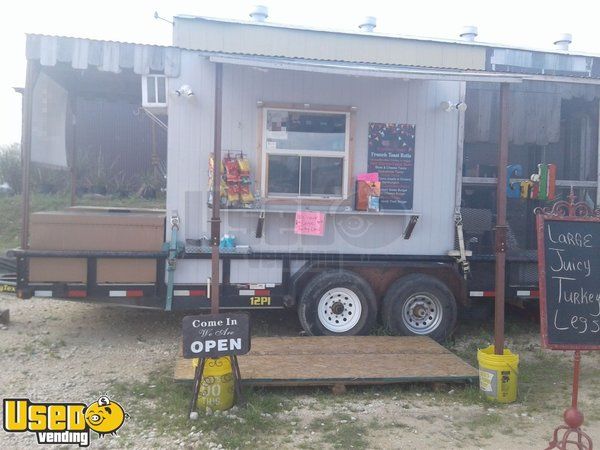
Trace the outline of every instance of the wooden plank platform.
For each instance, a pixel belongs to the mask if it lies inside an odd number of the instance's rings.
[[[433,340],[427,337],[354,336],[342,337],[265,337],[253,338],[251,352],[238,358],[244,385],[281,386],[320,385],[330,386],[337,384],[349,385],[420,382],[475,382],[479,376],[477,370]],[[194,374],[191,360],[184,359],[180,356],[176,362],[174,373],[175,381],[192,381]]]

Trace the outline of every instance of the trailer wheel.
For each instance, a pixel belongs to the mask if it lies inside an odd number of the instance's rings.
[[[310,280],[304,289],[299,302],[298,311],[300,322],[305,331],[310,335],[356,335],[368,333],[374,325],[377,317],[377,304],[375,294],[367,282],[361,277],[353,272],[342,270],[330,270],[321,273]]]
[[[394,334],[403,335],[426,335],[437,341],[444,341],[450,336],[454,329],[457,317],[457,308],[454,296],[447,286],[434,277],[422,274],[413,274],[402,277],[390,286],[383,300],[383,318],[386,328]]]

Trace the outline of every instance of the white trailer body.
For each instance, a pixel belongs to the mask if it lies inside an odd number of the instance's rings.
[[[319,110],[321,105],[353,108],[350,133],[353,138],[348,177],[355,180],[356,175],[367,171],[367,143],[369,122],[414,124],[416,129],[413,209],[396,215],[356,214],[335,214],[352,205],[350,198],[332,201],[328,208],[325,235],[321,237],[294,234],[294,213],[267,212],[263,237],[256,238],[255,233],[258,214],[251,211],[222,211],[222,232],[235,235],[237,244],[250,246],[253,251],[274,252],[373,253],[389,255],[445,255],[454,248],[454,211],[457,176],[456,170],[458,149],[459,113],[448,113],[439,108],[443,100],[460,101],[461,82],[389,79],[374,77],[357,77],[278,69],[259,70],[239,65],[225,64],[223,79],[223,153],[244,151],[251,163],[253,172],[260,171],[259,149],[262,144],[260,137],[264,107],[260,104],[309,104],[307,108]],[[182,220],[181,233],[186,239],[196,239],[209,234],[208,184],[207,179],[209,158],[214,140],[214,65],[207,57],[191,51],[182,53],[180,78],[170,79],[170,86],[190,85],[195,94],[192,100],[176,98],[169,103],[169,125],[167,211],[177,211]],[[210,273],[210,261],[182,261],[176,272],[176,282],[192,283],[204,281]],[[281,269],[276,265],[261,267],[261,279],[257,280],[248,261],[238,261],[236,265],[236,282],[276,282]],[[403,239],[402,234],[412,214],[420,217],[410,239]],[[359,232],[353,228],[353,221],[361,221]],[[266,203],[273,199],[262,197]]]

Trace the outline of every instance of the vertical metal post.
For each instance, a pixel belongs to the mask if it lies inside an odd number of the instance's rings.
[[[458,111],[457,130],[457,147],[456,170],[455,193],[455,214],[460,213],[462,196],[462,182],[464,158],[464,133],[465,111]],[[459,85],[459,102],[465,102],[466,90],[466,82],[461,82]]]
[[[195,371],[194,382],[193,393],[190,406],[190,417],[193,412],[197,411],[197,400],[199,392],[201,386],[202,378],[204,371],[206,360],[206,358],[200,358],[196,367]]]
[[[578,403],[578,393],[579,385],[580,369],[581,355],[579,350],[576,350],[574,356],[574,373],[573,377],[572,400],[572,408],[577,409]]]
[[[72,131],[71,134],[71,168],[70,172],[71,178],[71,191],[70,206],[76,206],[77,188],[77,136],[76,131],[77,123],[76,114],[77,116],[76,103],[76,98],[70,92],[69,96],[70,102],[70,113]]]
[[[73,163],[73,165],[70,170],[70,202],[70,206],[76,206],[76,198],[77,180],[76,169],[74,165],[75,164],[74,157],[73,155],[72,165]]]
[[[496,194],[497,207],[496,212],[495,241],[495,329],[494,336],[495,354],[503,355],[504,346],[505,306],[505,276],[507,233],[506,210],[507,201],[506,196],[506,184],[509,136],[509,83],[502,83],[500,89],[500,131]]]
[[[593,447],[593,443],[589,435],[582,431],[581,427],[584,421],[584,415],[577,409],[581,356],[580,351],[576,350],[574,356],[574,369],[572,399],[572,406],[565,411],[563,415],[565,424],[558,427],[554,430],[553,437],[546,450],[556,449],[565,450],[575,448],[582,450],[591,450]]]
[[[28,249],[30,201],[30,174],[31,152],[32,111],[33,109],[33,93],[39,72],[39,64],[28,59],[26,73],[26,81],[23,93],[22,106],[22,122],[21,145],[22,186],[21,201],[21,215],[22,221],[21,225],[20,246],[23,249]]]
[[[220,225],[220,194],[221,164],[221,144],[222,122],[222,78],[223,70],[222,63],[216,63],[215,72],[215,94],[214,117],[214,159],[212,215],[211,222],[211,244],[212,248],[211,257],[212,266],[211,285],[211,314],[219,314],[220,291],[219,293],[219,263]]]
[[[151,128],[152,155],[151,156],[151,164],[153,168],[153,174],[155,177],[159,175],[158,166],[159,158],[157,153],[156,136],[156,128],[155,130],[156,125],[154,120],[150,120]]]

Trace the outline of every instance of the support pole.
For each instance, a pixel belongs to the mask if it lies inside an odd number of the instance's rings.
[[[76,206],[77,200],[76,201],[77,179],[77,175],[75,166],[73,165],[70,170],[70,206]],[[73,159],[71,164],[75,164],[75,160]]]
[[[502,83],[500,89],[500,131],[496,194],[497,208],[495,232],[495,321],[494,344],[496,355],[502,355],[504,350],[505,302],[505,277],[507,232],[506,209],[507,202],[506,193],[506,182],[508,155],[509,127],[509,83]]]
[[[221,144],[222,122],[222,76],[223,70],[222,63],[216,63],[215,72],[215,89],[214,122],[214,154],[213,193],[211,227],[211,244],[212,248],[211,255],[212,268],[211,283],[211,314],[219,314],[220,293],[219,288],[220,270],[219,266],[220,222],[220,194],[221,164]]]
[[[574,372],[573,376],[572,399],[572,408],[577,410],[578,404],[579,379],[580,375],[580,369],[581,355],[579,350],[576,350],[574,354]]]
[[[455,214],[459,214],[461,210],[462,198],[462,182],[464,158],[464,135],[465,111],[458,111],[457,130],[457,147],[456,170],[455,195]],[[466,92],[466,82],[461,82],[459,86],[459,102],[465,102]]]
[[[206,360],[206,358],[200,358],[196,367],[195,371],[194,382],[193,393],[190,406],[190,418],[192,418],[192,413],[197,412],[197,400],[202,380],[202,374],[203,376]]]
[[[38,63],[28,59],[26,73],[26,81],[23,93],[22,106],[22,122],[21,145],[22,186],[21,201],[21,217],[22,221],[21,225],[20,246],[23,249],[27,249],[29,245],[28,241],[29,235],[30,194],[30,181],[31,147],[32,116],[33,104],[33,92],[40,71]]]
[[[70,205],[75,207],[77,200],[77,136],[76,132],[77,128],[77,112],[76,108],[77,100],[75,96],[71,93],[69,94],[70,106],[70,114],[69,118],[71,119],[71,168],[70,172],[71,178],[71,192]]]
[[[546,450],[556,449],[563,450],[573,449],[584,450],[591,450],[593,447],[593,443],[589,435],[582,431],[581,427],[584,421],[584,415],[578,409],[578,397],[580,370],[581,355],[579,350],[576,350],[574,356],[573,386],[572,395],[572,405],[564,412],[563,416],[565,424],[558,427],[554,430],[553,437]]]

